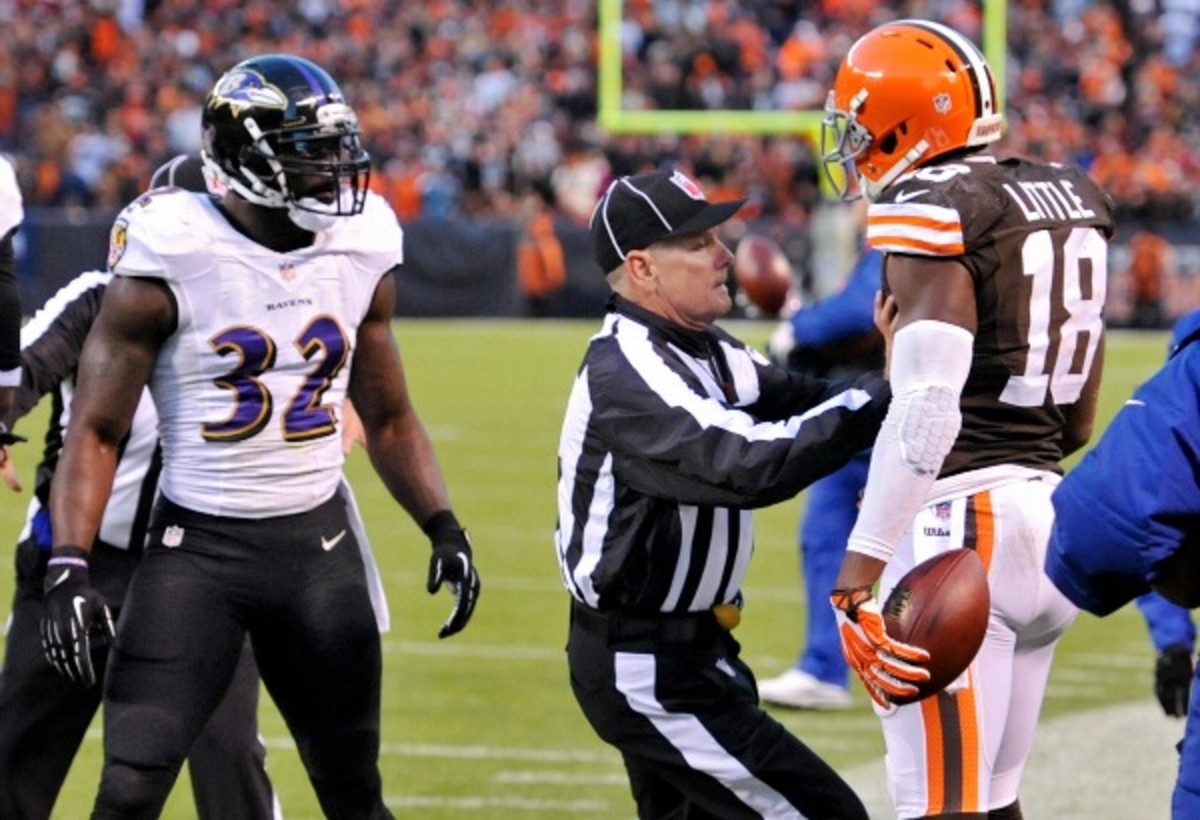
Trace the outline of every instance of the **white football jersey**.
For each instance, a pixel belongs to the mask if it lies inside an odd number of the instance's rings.
[[[23,203],[15,171],[10,162],[4,157],[0,155],[0,238],[11,230],[21,224],[24,218]]]
[[[255,519],[310,510],[333,495],[341,477],[343,457],[339,426],[359,326],[382,277],[402,261],[402,233],[393,211],[378,195],[369,195],[363,214],[341,219],[310,246],[282,254],[253,242],[232,227],[209,196],[172,189],[148,193],[129,205],[113,224],[108,267],[117,275],[161,279],[168,284],[177,302],[178,328],[160,350],[150,385],[159,412],[164,461],[161,492],[180,505],[209,514]]]

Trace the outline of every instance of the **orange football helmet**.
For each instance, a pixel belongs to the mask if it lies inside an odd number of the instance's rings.
[[[822,160],[830,180],[843,199],[875,198],[902,174],[952,150],[984,145],[1000,138],[1003,122],[998,106],[993,75],[982,53],[967,37],[942,24],[920,20],[902,20],[881,25],[857,40],[843,60],[828,96],[822,126]]]

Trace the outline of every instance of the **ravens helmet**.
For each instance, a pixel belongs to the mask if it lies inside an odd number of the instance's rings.
[[[332,76],[311,61],[291,55],[273,54],[246,59],[222,75],[206,98],[202,115],[202,160],[222,184],[254,204],[270,208],[285,208],[295,223],[310,231],[328,227],[334,217],[355,215],[363,210],[370,175],[369,158],[361,143],[357,118]]]
[[[919,20],[901,20],[879,26],[859,39],[843,59],[828,97],[822,128],[822,158],[830,180],[845,200],[863,195],[872,200],[903,174],[951,151],[977,148],[1000,138],[1004,119],[998,108],[995,80],[985,58],[969,39],[943,24]]]

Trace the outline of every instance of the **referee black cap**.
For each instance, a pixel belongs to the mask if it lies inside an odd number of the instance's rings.
[[[611,183],[594,209],[590,224],[596,260],[606,274],[619,267],[630,251],[644,249],[659,241],[674,237],[700,233],[726,221],[745,205],[746,199],[721,202],[709,202],[698,184],[681,171],[673,169],[620,177]]]

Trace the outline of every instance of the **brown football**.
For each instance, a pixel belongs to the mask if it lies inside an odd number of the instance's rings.
[[[925,649],[931,654],[926,665],[932,675],[912,697],[892,699],[897,705],[914,702],[940,691],[959,676],[975,657],[983,641],[988,625],[990,597],[985,568],[977,553],[968,549],[952,549],[918,564],[904,575],[890,593],[882,609],[887,633],[893,639]]]
[[[751,232],[744,235],[739,242],[735,252],[734,269],[738,287],[754,305],[766,314],[777,315],[786,302],[792,283],[791,265],[785,254],[776,242],[765,235]]]

